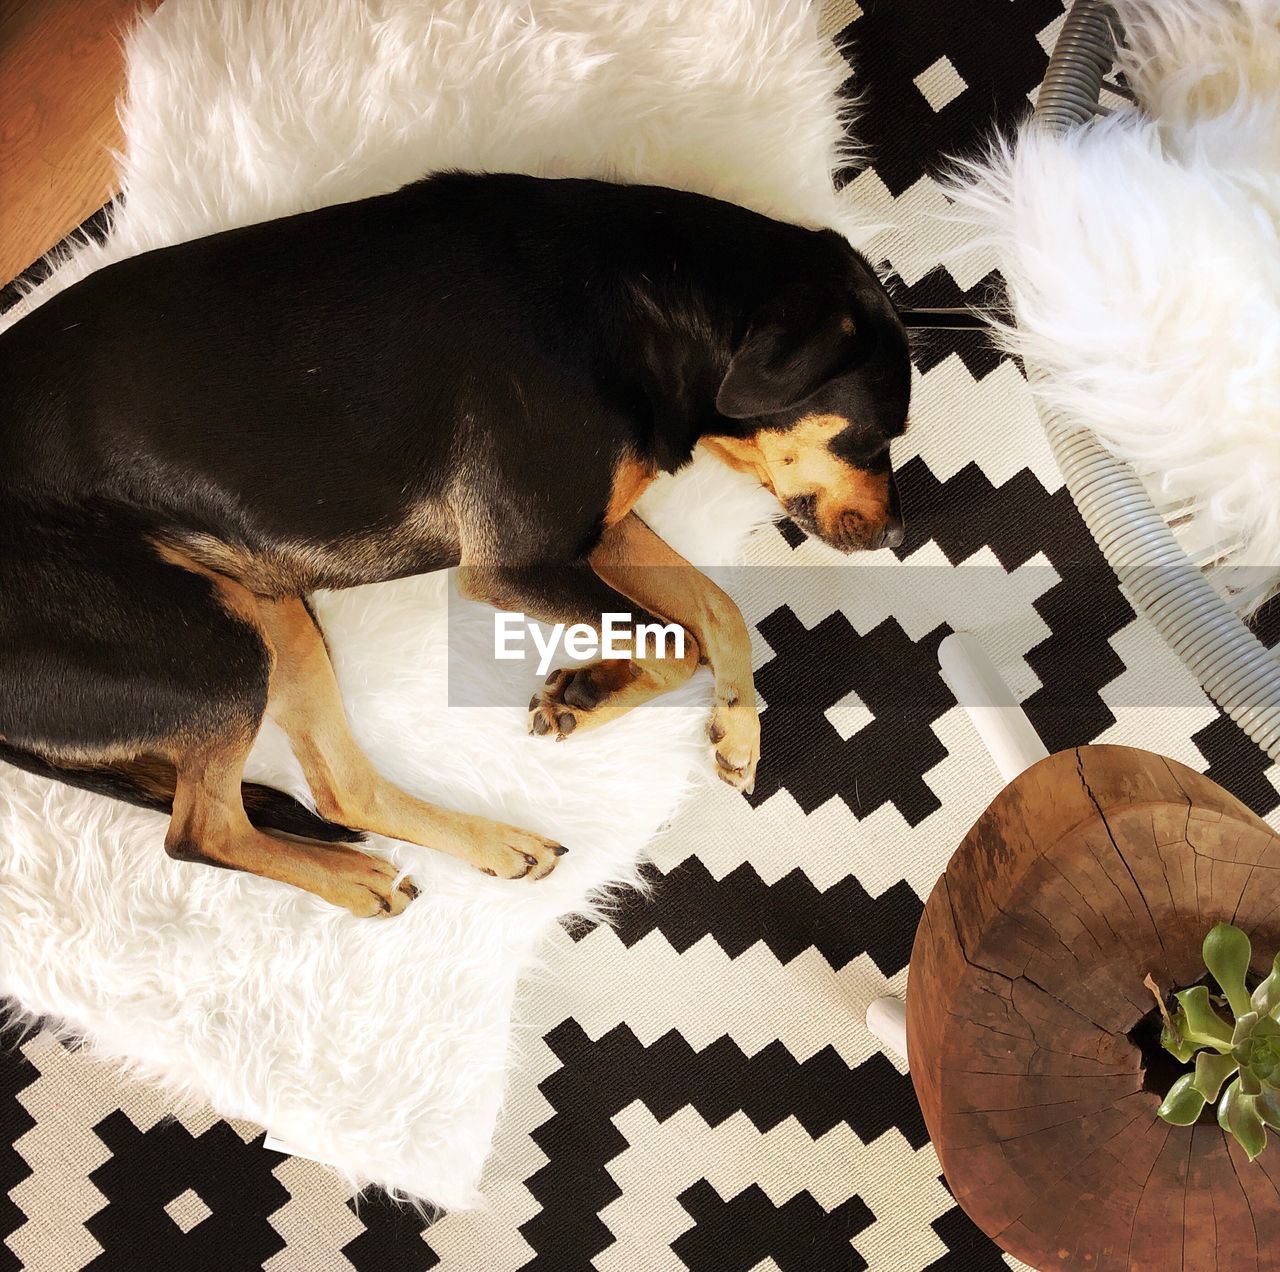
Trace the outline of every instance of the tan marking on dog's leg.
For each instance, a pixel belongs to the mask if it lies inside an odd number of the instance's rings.
[[[635,503],[656,477],[656,469],[651,465],[647,465],[632,457],[626,455],[618,464],[613,474],[610,497],[604,515],[604,525],[608,527],[618,523],[626,517]]]
[[[321,634],[300,599],[259,602],[262,628],[276,655],[267,711],[286,733],[322,815],[346,825],[439,850],[462,859],[486,873],[505,878],[543,878],[553,870],[566,849],[552,840],[493,820],[447,810],[414,797],[379,775],[352,737],[333,670]]]
[[[395,886],[396,865],[345,845],[308,843],[274,838],[253,828],[244,812],[240,789],[243,766],[252,738],[229,740],[175,756],[176,779],[171,820],[165,843],[166,852],[176,860],[203,863],[247,872],[301,888],[360,917],[398,915],[418,893],[408,879]]]
[[[592,567],[606,581],[640,605],[684,626],[693,636],[715,675],[715,704],[708,728],[718,773],[727,783],[751,792],[759,758],[760,736],[748,629],[738,607],[726,593],[672,549],[633,513],[605,533],[590,559]]]

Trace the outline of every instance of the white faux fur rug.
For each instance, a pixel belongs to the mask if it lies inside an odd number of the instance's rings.
[[[1065,417],[1088,425],[1120,456],[1136,464],[1164,505],[1183,505],[1185,546],[1199,559],[1225,558],[1238,568],[1217,576],[1244,610],[1259,603],[1280,575],[1280,111],[1280,7],[1275,0],[1114,0],[1127,43],[1119,63],[1144,110],[1120,103],[1110,116],[1058,138],[1030,125],[966,172],[958,201],[995,242],[1018,325],[1003,341],[1047,374],[1035,390]]]
[[[394,922],[358,921],[298,892],[252,877],[168,861],[161,846],[166,819],[0,768],[0,988],[33,1013],[47,1013],[145,1076],[256,1122],[360,1182],[373,1181],[453,1209],[471,1204],[502,1099],[517,982],[551,924],[633,875],[646,843],[708,766],[703,731],[710,687],[704,672],[681,693],[682,708],[640,710],[602,732],[557,746],[525,735],[530,672],[520,667],[504,680],[492,659],[489,611],[453,600],[452,632],[475,631],[474,678],[502,708],[445,709],[445,575],[316,597],[357,735],[383,772],[430,799],[529,826],[573,846],[554,876],[538,885],[491,880],[441,855],[384,841],[374,845],[412,869],[423,895]],[[636,6],[615,0],[168,0],[129,40],[123,202],[105,246],[80,249],[23,308],[115,258],[225,228],[390,189],[445,166],[638,179],[703,190],[782,217],[855,231],[828,180],[842,139],[834,93],[844,74],[805,0],[674,0]],[[684,555],[707,565],[731,561],[749,530],[776,509],[757,488],[705,461],[647,496],[643,514]],[[301,794],[300,776],[277,733],[256,748],[252,773]]]

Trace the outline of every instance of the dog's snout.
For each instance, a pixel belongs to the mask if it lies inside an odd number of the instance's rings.
[[[902,545],[905,537],[905,528],[900,517],[892,516],[887,518],[884,526],[879,535],[878,541],[874,546],[878,548],[894,549]]]

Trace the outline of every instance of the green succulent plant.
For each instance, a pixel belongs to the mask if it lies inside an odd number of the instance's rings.
[[[1207,1103],[1217,1102],[1218,1123],[1238,1141],[1252,1162],[1267,1144],[1267,1126],[1280,1131],[1280,953],[1275,958],[1271,972],[1250,995],[1245,982],[1252,954],[1249,936],[1231,924],[1219,923],[1206,936],[1203,945],[1204,964],[1220,988],[1233,1020],[1221,1016],[1205,984],[1175,993],[1177,1012],[1166,1016],[1160,1043],[1183,1063],[1194,1061],[1194,1068],[1175,1081],[1157,1112],[1164,1121],[1181,1126],[1194,1124]]]

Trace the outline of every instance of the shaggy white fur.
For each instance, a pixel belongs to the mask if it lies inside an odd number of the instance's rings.
[[[502,1097],[515,988],[549,925],[629,880],[647,841],[707,765],[705,672],[665,706],[636,712],[602,732],[555,745],[525,734],[531,670],[493,661],[490,611],[448,598],[445,574],[316,597],[357,736],[383,771],[418,794],[544,831],[573,847],[553,877],[536,885],[491,880],[437,853],[379,841],[422,885],[422,897],[394,922],[355,920],[305,895],[259,879],[168,861],[161,847],[165,819],[7,770],[0,771],[0,987],[33,1013],[49,1013],[146,1076],[257,1123],[345,1172],[454,1209],[471,1204]],[[180,0],[148,17],[129,40],[124,203],[104,247],[83,246],[27,302],[32,305],[106,262],[204,233],[386,190],[445,166],[641,179],[708,191],[778,216],[853,230],[828,181],[842,141],[834,94],[844,74],[803,0],[674,0],[636,6],[615,0],[239,0]],[[733,559],[748,531],[777,510],[760,489],[703,460],[646,495],[643,513],[687,557],[712,565]],[[252,774],[302,794],[300,775],[280,735],[269,731],[253,754]],[[446,608],[463,674],[503,708],[446,708]]]
[[[1113,115],[1059,138],[1026,125],[1013,143],[999,144],[985,162],[968,168],[956,193],[963,213],[990,232],[1018,322],[1001,339],[1047,374],[1035,389],[1061,414],[1091,426],[1103,441],[1141,470],[1162,503],[1186,501],[1196,512],[1187,546],[1202,557],[1228,551],[1233,564],[1256,567],[1242,604],[1256,604],[1266,593],[1256,569],[1273,578],[1280,567],[1280,278],[1280,10],[1274,0],[1115,0],[1129,44],[1120,62],[1146,112],[1121,106]]]

